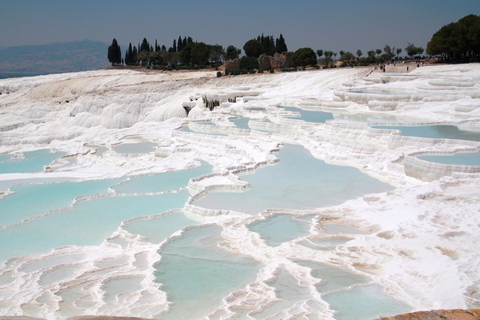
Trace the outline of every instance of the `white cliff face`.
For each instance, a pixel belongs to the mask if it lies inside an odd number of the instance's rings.
[[[480,150],[480,143],[475,141],[403,137],[398,130],[372,129],[371,125],[383,125],[389,116],[396,116],[395,121],[420,124],[448,124],[480,132],[480,64],[420,67],[408,74],[373,73],[364,78],[370,69],[343,69],[216,78],[216,72],[152,73],[107,70],[26,78],[0,80],[0,154],[49,148],[67,152],[71,158],[58,159],[41,174],[0,174],[0,181],[47,177],[91,180],[174,171],[197,166],[199,159],[213,165],[212,174],[191,180],[188,185],[191,196],[183,208],[186,215],[202,223],[216,224],[222,227],[223,246],[233,253],[247,255],[264,265],[253,282],[243,289],[231,293],[212,314],[227,318],[241,306],[254,315],[275,300],[275,292],[267,284],[283,268],[308,290],[309,298],[300,301],[287,311],[292,315],[315,315],[319,318],[335,319],[333,311],[315,288],[316,282],[308,268],[299,266],[294,260],[305,260],[336,266],[370,278],[392,296],[406,303],[414,310],[480,307],[480,255],[477,249],[480,231],[480,175],[477,165],[470,168],[429,164],[414,157],[423,153],[449,153]],[[26,256],[6,263],[0,271],[0,315],[22,314],[52,318],[64,318],[67,311],[58,311],[69,292],[79,293],[78,306],[89,305],[76,312],[153,317],[169,310],[168,296],[154,280],[154,266],[161,258],[157,252],[163,244],[153,245],[126,231],[123,223],[111,237],[96,247],[62,247],[47,254]],[[314,216],[309,235],[271,248],[245,225],[279,212],[268,212],[254,216],[232,211],[207,209],[196,205],[197,200],[212,190],[242,191],[249,187],[238,175],[278,161],[273,152],[286,143],[301,144],[315,157],[330,163],[352,166],[371,176],[394,186],[395,190],[350,200],[338,206],[306,211],[281,211],[296,216]],[[51,265],[32,275],[19,271],[23,265],[58,257],[77,256],[71,281],[44,287],[39,280],[41,272],[51,272]],[[118,308],[101,300],[105,279],[117,279],[132,273],[142,279],[138,290],[119,297],[124,303]],[[293,119],[279,104],[333,112],[339,116],[320,125]],[[112,147],[132,137],[157,144],[155,153],[120,154]],[[347,236],[347,241],[328,250],[317,250],[301,245],[305,241],[329,240]],[[326,231],[333,224],[357,229],[363,233],[341,232],[333,236]],[[234,117],[249,117],[249,129],[239,129],[230,120]],[[212,112],[204,107],[202,96],[221,102]],[[99,264],[109,265],[102,278],[96,275]],[[70,258],[59,258],[59,265],[68,267]],[[183,106],[186,102],[193,106],[188,116]],[[350,120],[357,116],[367,120],[360,123]],[[177,130],[186,124],[192,132]],[[104,148],[100,156],[94,153],[99,147]],[[185,231],[180,229],[167,242]],[[115,259],[129,262],[114,264]]]

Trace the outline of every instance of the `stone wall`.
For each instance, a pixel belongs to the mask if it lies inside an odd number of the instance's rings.
[[[271,55],[270,57],[270,61],[271,67],[275,69],[290,68],[294,66],[293,61],[292,63],[291,57],[293,54],[293,52],[284,52],[280,54],[279,53],[275,53],[273,57]]]
[[[225,73],[226,72],[230,72],[235,69],[240,69],[240,59],[238,58],[235,59],[227,61],[225,61],[224,66]]]

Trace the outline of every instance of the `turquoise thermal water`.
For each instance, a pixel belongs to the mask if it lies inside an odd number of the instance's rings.
[[[181,211],[171,213],[151,218],[146,218],[128,222],[125,224],[125,228],[128,232],[146,237],[147,241],[152,243],[159,244],[170,236],[175,232],[181,230],[186,227],[198,224],[198,223],[186,217],[182,211]]]
[[[235,124],[237,128],[242,129],[250,129],[248,123],[250,119],[251,118],[243,118],[244,117],[240,118],[232,119],[229,120]]]
[[[91,195],[99,193],[106,193],[111,185],[118,183],[124,179],[110,179],[108,180],[100,180],[80,182],[70,182],[43,184],[28,184],[16,186],[11,188],[12,193],[4,197],[0,202],[0,226],[5,226],[14,224],[26,219],[43,214],[49,211],[67,207],[72,205],[75,198],[85,195]]]
[[[195,205],[206,208],[215,209],[224,209],[250,213],[257,213],[267,209],[281,208],[286,209],[311,209],[341,204],[347,200],[367,194],[393,190],[392,186],[372,178],[355,168],[343,166],[330,165],[321,160],[312,157],[309,151],[298,145],[285,145],[278,155],[280,162],[276,164],[264,167],[253,174],[242,176],[241,179],[250,183],[251,187],[248,191],[238,193],[218,192],[209,194],[197,201]]]
[[[206,163],[202,163],[202,166],[186,170],[168,172],[160,174],[132,177],[130,180],[115,186],[112,188],[118,193],[145,193],[160,192],[170,190],[177,190],[188,185],[189,180],[193,177],[198,177],[207,174],[211,172],[212,167]]]
[[[365,276],[359,275],[349,271],[325,264],[312,262],[313,261],[298,260],[300,261],[294,261],[301,265],[312,269],[311,274],[314,277],[321,280],[316,286],[317,290],[322,294],[322,298],[330,304],[332,309],[336,311],[335,319],[350,320],[351,319],[368,320],[377,318],[381,316],[390,316],[411,311],[410,307],[386,294],[381,286],[369,283],[373,280]]]
[[[123,220],[127,220],[142,216],[148,216],[161,213],[176,208],[182,208],[190,195],[186,190],[181,192],[160,194],[170,190],[178,190],[187,186],[190,178],[197,177],[211,172],[211,166],[204,164],[199,167],[186,170],[154,175],[135,177],[128,182],[122,183],[126,178],[77,182],[68,182],[44,184],[31,184],[19,185],[12,188],[12,193],[0,199],[0,225],[10,225],[24,221],[22,223],[8,228],[0,229],[0,261],[4,261],[9,258],[27,254],[47,252],[56,247],[68,245],[98,245],[115,231]],[[120,196],[107,192],[112,185],[119,192],[135,194]],[[78,202],[72,207],[75,199],[85,195],[97,195]],[[32,217],[36,219],[23,221]]]
[[[0,220],[3,225],[19,222],[32,216],[36,218],[8,228],[0,229],[0,263],[17,256],[50,252],[54,248],[70,245],[100,245],[125,221],[125,231],[145,237],[143,241],[159,244],[170,238],[160,249],[161,261],[155,266],[157,279],[173,304],[169,313],[159,315],[163,319],[198,318],[221,306],[223,298],[233,291],[242,289],[256,278],[256,274],[263,265],[249,257],[233,253],[223,248],[222,228],[216,225],[202,225],[186,217],[181,209],[190,195],[187,190],[172,192],[186,186],[191,178],[210,173],[213,167],[204,163],[199,167],[180,171],[118,179],[76,182],[70,181],[45,184],[25,184],[12,187],[13,193],[0,199]],[[300,209],[331,205],[366,193],[392,190],[391,186],[371,178],[354,168],[328,165],[312,156],[302,147],[287,144],[279,153],[280,163],[260,169],[253,174],[243,176],[252,186],[252,190],[242,193],[212,193],[201,200],[219,196],[248,196],[231,202],[242,211],[256,212],[271,207]],[[308,235],[312,216],[299,217],[279,213],[249,225],[250,230],[258,232],[268,245],[273,246]],[[300,300],[311,299],[309,288],[300,285],[285,267],[280,267],[276,277],[267,284],[274,288],[278,300],[252,316],[257,319],[274,314],[292,306]],[[134,275],[124,278],[110,278],[103,283],[105,292],[103,298],[106,303],[115,303],[117,294],[139,290],[143,278]],[[67,280],[79,269],[79,265],[56,267],[40,277],[40,284],[46,285]],[[340,272],[328,274],[321,266],[313,272],[323,272],[323,282],[317,287],[324,292],[337,288],[342,289],[354,280],[344,284],[348,277]],[[71,255],[36,261],[24,266],[24,273],[49,265],[53,266],[84,259],[83,254]],[[81,294],[76,288],[60,294],[63,300],[61,313],[79,315],[71,305]],[[349,312],[344,305],[335,302],[343,299],[342,292],[327,293],[326,298],[330,298],[340,317]],[[93,298],[86,297],[76,302],[80,308],[94,307]],[[97,267],[107,268],[116,264],[128,263],[127,259],[101,262]],[[351,299],[363,299],[363,295],[372,295],[371,291],[349,291]],[[71,208],[74,199],[84,195],[95,195],[76,202]],[[182,235],[170,239],[174,233],[186,228]],[[376,301],[370,298],[366,303],[376,306]],[[381,302],[386,299],[377,289]],[[232,310],[240,315],[245,310]],[[47,215],[42,216],[46,211],[54,211]],[[5,281],[12,282],[6,275]],[[12,215],[2,215],[7,211]]]
[[[300,286],[297,279],[296,279],[287,271],[285,267],[281,267],[275,274],[275,278],[267,282],[267,284],[275,289],[275,293],[277,300],[270,304],[258,313],[251,315],[256,319],[265,319],[269,317],[273,319],[278,319],[287,318],[285,314],[279,314],[282,310],[290,308],[299,301],[303,301],[308,300],[311,296],[308,288],[304,286]]]
[[[433,162],[445,164],[463,165],[472,166],[480,166],[480,152],[476,152],[474,153],[458,153],[451,155],[438,155],[422,156],[418,156],[418,159]]]
[[[255,222],[249,225],[248,228],[252,231],[259,233],[269,246],[277,246],[300,237],[308,235],[310,226],[308,222],[296,219],[294,215],[279,214],[269,217],[264,220]]]
[[[37,151],[27,152],[23,153],[24,159],[14,157],[10,155],[3,155],[0,159],[0,174],[5,173],[21,173],[44,172],[44,166],[49,164],[53,161],[65,155],[65,152],[54,152],[54,153],[47,149],[43,149]]]
[[[161,213],[176,208],[182,208],[190,195],[186,190],[182,192],[143,196],[107,196],[77,203],[73,208],[52,213],[41,218],[32,220],[14,227],[0,230],[0,262],[15,256],[36,253],[45,253],[56,247],[71,245],[98,245],[115,231],[123,220],[132,219],[141,216],[147,216]]]
[[[302,120],[308,122],[320,123],[324,123],[328,120],[333,120],[334,118],[332,113],[330,112],[317,111],[305,110],[300,108],[292,107],[283,107],[282,105],[282,108],[288,111],[295,112],[300,114],[300,118],[295,116],[289,117],[289,119]]]
[[[221,299],[226,296],[233,290],[238,290],[255,279],[256,273],[262,265],[249,257],[231,253],[218,246],[223,240],[220,234],[222,228],[215,225],[208,225],[199,227],[193,227],[185,231],[181,237],[172,240],[162,247],[160,251],[163,260],[155,266],[157,270],[156,275],[158,282],[165,285],[161,288],[168,294],[168,300],[173,302],[172,309],[163,319],[193,319],[198,318],[216,306],[221,304]]]
[[[380,285],[370,284],[371,285],[358,286],[344,290],[337,291],[323,296],[323,299],[329,303],[332,309],[336,311],[335,316],[335,320],[349,320],[353,319],[362,320],[368,320],[375,319],[386,316],[393,316],[397,314],[407,313],[411,311],[410,307],[386,294]]]
[[[386,129],[391,129],[400,130],[403,136],[411,136],[424,138],[447,139],[454,139],[465,140],[480,141],[480,132],[474,132],[461,130],[457,127],[452,125],[434,125],[430,126],[376,126],[373,128]]]

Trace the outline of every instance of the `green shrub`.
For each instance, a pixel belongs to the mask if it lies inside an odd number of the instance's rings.
[[[263,69],[258,69],[258,73],[264,73]]]
[[[222,76],[222,72],[218,71],[217,73],[217,77],[221,77]]]
[[[245,57],[247,56],[240,58],[240,68],[243,69],[250,70],[254,69],[258,69],[259,67],[258,59],[254,57]]]
[[[274,73],[275,72],[273,68],[270,68],[270,73]]]

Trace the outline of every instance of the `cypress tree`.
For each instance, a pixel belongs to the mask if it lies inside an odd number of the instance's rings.
[[[114,38],[112,42],[111,46],[108,47],[108,53],[107,55],[108,59],[112,64],[113,65],[111,66],[120,64],[121,62],[122,57],[121,56],[121,49],[117,42],[115,38]]]
[[[144,38],[142,42],[141,46],[139,50],[139,53],[145,51],[150,51],[150,46],[146,38]]]
[[[182,36],[179,36],[177,44],[177,51],[180,52],[183,48],[183,43],[181,37]]]
[[[288,51],[285,41],[285,40],[282,34],[280,34],[280,36],[276,41],[276,52],[279,53],[285,52]]]

